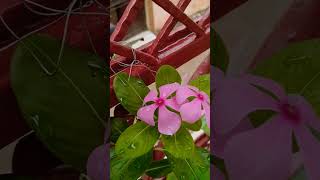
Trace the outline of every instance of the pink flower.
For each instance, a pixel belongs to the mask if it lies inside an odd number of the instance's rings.
[[[156,110],[158,109],[158,129],[161,134],[171,135],[175,134],[181,125],[181,120],[180,116],[176,113],[169,110],[168,107],[178,112],[179,107],[176,102],[175,98],[168,98],[181,86],[177,83],[170,84],[164,85],[159,88],[159,93],[160,91],[159,98],[157,91],[150,91],[148,95],[144,99],[144,104],[149,102],[153,104],[146,105],[139,109],[137,115],[139,119],[152,126],[155,126],[155,122],[154,118]]]
[[[210,107],[209,98],[207,94],[203,92],[192,86],[184,85],[178,88],[176,95],[176,99],[177,101],[181,106],[179,110],[181,115],[182,120],[183,120],[191,124],[195,123],[198,120],[204,115],[209,128],[210,126]],[[189,102],[187,98],[194,97],[194,99]]]
[[[230,123],[231,126],[240,122],[243,117],[249,113],[261,108],[275,111],[277,113],[272,118],[258,128],[241,133],[232,137],[230,141],[226,144],[224,156],[230,179],[245,180],[251,179],[268,180],[282,180],[289,179],[292,162],[292,136],[293,134],[296,138],[307,174],[311,180],[316,180],[320,179],[320,158],[319,154],[320,150],[320,143],[311,133],[309,127],[320,130],[320,121],[313,110],[311,105],[301,96],[297,95],[286,95],[284,90],[277,84],[270,80],[254,76],[248,76],[244,77],[253,87],[247,87],[247,93],[246,97],[252,97],[246,102],[236,102],[238,105],[244,103],[246,110],[240,107],[233,111],[245,110],[245,113],[234,113],[232,119],[230,115],[224,121],[233,121],[231,122],[224,122],[224,124]],[[269,100],[265,101],[265,97],[259,93],[255,94],[249,94],[256,92],[252,90],[256,86],[269,91],[273,96],[269,95]],[[253,105],[262,105],[264,106],[256,107]]]

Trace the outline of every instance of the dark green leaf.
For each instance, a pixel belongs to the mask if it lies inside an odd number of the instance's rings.
[[[129,127],[128,123],[124,120],[126,119],[118,118],[111,118],[111,142],[114,142],[115,143],[118,139],[121,134]]]
[[[202,126],[202,122],[201,119],[192,124],[186,123],[188,122],[183,122],[183,127],[184,127],[190,130],[195,131],[199,131],[200,130]]]
[[[159,134],[157,129],[142,122],[137,122],[137,123],[131,126],[124,131],[118,139],[116,143],[115,150],[116,154],[122,154],[123,157],[131,158],[135,158],[140,156],[150,151],[154,146],[159,137]]]
[[[170,84],[176,82],[180,84],[182,80],[179,74],[176,70],[176,69],[171,66],[167,65],[162,65],[157,72],[156,77],[156,87],[158,88],[163,85],[168,84]]]
[[[88,61],[97,60],[102,60],[95,56],[69,47],[65,47],[61,63],[55,74],[50,76],[44,72],[44,67],[53,73],[56,68],[56,61],[58,56],[61,42],[45,36],[34,35],[20,42],[14,54],[11,66],[11,83],[19,105],[27,122],[33,129],[44,144],[56,155],[67,164],[69,164],[80,170],[84,170],[88,156],[94,148],[103,143],[104,138],[106,110],[108,106],[108,96],[107,79],[103,71],[98,71],[93,76],[92,71],[88,65]],[[45,66],[41,68],[40,65]]]
[[[139,157],[135,158],[127,158],[120,155],[118,155],[114,154],[111,158],[110,164],[111,166],[110,170],[111,168],[110,176],[111,180],[136,180],[141,176],[142,176],[145,171],[149,166],[151,162],[152,158],[152,151],[149,152]]]
[[[182,159],[176,158],[169,154],[167,154],[168,158],[172,162],[174,166],[173,171],[177,179],[196,180],[209,180],[210,174],[210,170],[209,155],[208,151],[198,148],[187,158]]]
[[[306,41],[289,45],[288,47],[280,51],[270,58],[265,60],[261,63],[254,69],[254,73],[274,80],[279,83],[285,88],[288,93],[300,94],[306,98],[313,106],[318,114],[320,115],[320,63],[320,40],[310,40]]]
[[[177,158],[185,158],[190,157],[190,154],[192,154],[194,150],[194,144],[193,139],[190,133],[184,128],[180,128],[180,130],[175,134],[171,136],[166,135],[162,135],[161,137],[161,141],[162,141],[164,145],[165,151],[170,153],[173,156]]]
[[[142,80],[132,77],[129,78],[129,75],[125,73],[121,73],[117,74],[113,82],[114,90],[118,100],[125,109],[132,114],[136,114],[139,108],[143,105],[143,101],[144,97],[148,94],[149,90],[149,89]]]
[[[190,84],[191,85],[196,87],[200,90],[204,92],[208,95],[210,95],[210,74],[204,74],[206,75],[202,75],[191,81]]]
[[[164,160],[154,161],[152,162],[150,166],[146,171],[146,174],[151,177],[156,178],[164,177],[165,176],[171,172],[172,172],[172,168],[173,168],[169,160],[167,159],[162,159]]]
[[[229,60],[229,56],[226,48],[220,36],[211,28],[211,50],[211,65],[213,65],[222,70],[225,72],[226,72],[228,66]]]

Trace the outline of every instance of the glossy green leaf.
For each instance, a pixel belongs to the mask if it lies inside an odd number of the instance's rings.
[[[177,133],[171,136],[167,135],[162,135],[161,137],[161,141],[162,141],[164,145],[165,151],[170,153],[173,156],[177,158],[185,158],[190,157],[190,154],[192,154],[194,150],[194,144],[193,139],[190,133],[184,128],[180,128]]]
[[[206,75],[201,75],[196,78],[197,79],[192,80],[189,84],[196,87],[201,91],[205,92],[208,95],[210,95],[210,74],[204,74]]]
[[[86,161],[92,150],[103,143],[106,120],[105,118],[108,105],[108,95],[107,80],[105,72],[98,70],[93,73],[92,68],[88,66],[88,61],[104,61],[95,55],[84,53],[79,50],[68,47],[65,47],[61,63],[55,74],[50,76],[44,72],[44,68],[51,72],[56,71],[56,63],[61,43],[54,39],[45,36],[33,35],[19,43],[12,60],[11,69],[11,84],[19,105],[24,117],[40,139],[53,153],[67,164],[69,164],[80,170],[85,170]]]
[[[216,31],[213,31],[215,30],[211,28],[211,41],[210,39],[211,47],[211,65],[213,65],[226,72],[228,66],[229,60],[229,56],[226,48],[223,41]]]
[[[118,139],[116,143],[115,150],[116,154],[123,154],[121,155],[127,158],[135,158],[140,156],[150,151],[154,146],[159,137],[159,134],[157,128],[145,124],[145,123],[141,122],[137,122],[137,123],[131,126],[124,131]]]
[[[253,72],[258,75],[261,75],[268,78],[272,79],[281,84],[285,88],[288,93],[300,94],[306,98],[313,106],[320,116],[320,60],[320,40],[309,40],[303,42],[291,44],[286,48],[280,51],[274,55],[270,58],[265,60],[256,67]]]
[[[202,122],[201,119],[192,124],[186,123],[188,122],[183,122],[183,127],[184,127],[190,130],[195,131],[199,131],[200,130],[202,126]]]
[[[117,74],[113,82],[113,84],[114,90],[118,100],[125,109],[132,114],[136,114],[139,108],[143,105],[143,101],[144,97],[148,94],[149,90],[149,89],[142,80],[138,79],[139,78],[131,77],[129,79],[129,75],[125,73],[120,73],[118,74]]]
[[[156,178],[164,177],[165,176],[171,172],[172,172],[172,168],[173,168],[169,160],[167,159],[162,159],[164,160],[153,161],[150,165],[148,169],[146,170],[146,174],[151,177]]]
[[[148,168],[152,160],[152,151],[149,152],[139,157],[135,158],[127,158],[120,155],[114,154],[111,157],[111,159],[110,164],[111,166],[110,171],[111,169],[110,176],[111,180],[136,180],[143,175],[143,174]]]
[[[196,180],[209,180],[210,178],[210,170],[209,155],[208,151],[198,148],[191,154],[190,154],[188,158],[181,159],[173,157],[172,155],[168,154],[167,153],[168,159],[172,162],[174,166],[173,171],[177,179]]]
[[[118,118],[111,118],[111,142],[114,142],[115,143],[118,139],[121,134],[129,127],[128,123],[124,120],[126,119]]]
[[[166,180],[178,180],[174,173],[173,172],[169,174],[168,174],[166,178]]]
[[[179,74],[176,69],[171,66],[167,65],[162,65],[157,72],[156,77],[156,87],[158,88],[163,85],[168,84],[170,84],[176,82],[180,84],[182,80]]]

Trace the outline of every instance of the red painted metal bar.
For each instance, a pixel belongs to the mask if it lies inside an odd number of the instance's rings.
[[[135,57],[134,52],[136,55],[137,60],[138,60],[145,63],[149,65],[158,65],[158,62],[156,58],[146,53],[139,50],[134,50],[125,46],[122,45],[117,42],[113,41],[111,41],[110,44],[110,51],[116,54],[129,58],[134,59]]]
[[[162,8],[172,16],[178,20],[182,23],[191,31],[196,33],[198,35],[196,36],[201,36],[205,34],[204,30],[199,26],[190,18],[183,12],[170,1],[168,0],[153,0],[153,2],[154,2]]]
[[[110,38],[110,40],[115,41],[120,41],[123,39],[127,32],[129,27],[132,23],[138,14],[144,6],[144,0],[131,0],[128,5],[118,23],[113,33]]]
[[[192,33],[185,37],[183,37],[179,40],[165,48],[166,50],[161,51],[159,55],[159,60],[160,64],[159,66],[166,64],[170,65],[176,68],[191,60],[193,58],[197,56],[206,50],[210,48],[210,33],[208,29],[206,34],[202,37],[196,38],[196,35]],[[131,70],[131,76],[135,76],[140,78],[148,85],[154,82],[155,78],[155,74],[149,69],[145,67],[137,66],[133,66]],[[113,79],[115,75],[110,77],[110,108],[117,104],[117,100],[115,94],[113,90]],[[124,68],[121,72],[129,73],[130,68]],[[152,70],[157,70],[156,68]],[[176,32],[180,33],[181,31]]]
[[[198,26],[204,27],[206,25],[210,24],[210,17],[211,19],[210,14],[210,9],[208,9],[205,13],[201,19],[198,24],[200,25]]]
[[[158,33],[157,37],[154,41],[150,48],[149,47],[148,53],[152,54],[153,56],[156,52],[157,54],[158,49],[162,47],[165,42],[165,41],[170,33],[171,32],[178,21],[179,20],[174,19],[174,17],[170,16],[167,20],[160,32]],[[191,1],[192,0],[180,0],[177,6],[181,11],[185,11],[185,10]]]

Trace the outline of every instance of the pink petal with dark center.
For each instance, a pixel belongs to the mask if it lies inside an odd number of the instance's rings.
[[[191,124],[195,123],[195,122],[201,118],[202,114],[201,101],[197,99],[194,99],[193,101],[183,104],[180,108],[180,112],[182,120],[187,122]]]
[[[157,93],[158,95],[157,91],[152,90],[145,96],[144,101],[144,103],[150,102],[150,101],[154,102],[157,98]]]
[[[320,150],[320,141],[315,138],[307,128],[303,126],[298,126],[294,131],[300,148],[300,152],[304,162],[304,166],[308,176],[310,180],[319,180],[320,178],[320,173],[319,169],[320,165],[320,158],[319,154]]]
[[[291,129],[287,126],[284,123],[280,116],[276,116],[268,122],[261,126],[253,130],[248,131],[235,136],[227,143],[224,154],[226,166],[231,179],[242,180],[284,180],[289,178],[290,174],[291,160],[292,156],[291,149]]]
[[[181,120],[179,115],[175,113],[168,110],[165,106],[161,106],[160,108],[159,106],[158,124],[158,129],[161,134],[170,135],[172,135],[176,133],[179,129],[181,125]]]
[[[303,97],[298,95],[289,95],[289,103],[294,105],[297,107],[298,107],[299,112],[303,121],[304,122],[313,128],[319,131],[320,131],[320,120],[317,115],[313,109],[312,105]]]
[[[188,87],[190,86],[182,86],[178,88],[176,95],[176,99],[178,104],[180,104],[184,103],[187,99],[188,98],[194,96],[192,97],[196,97],[197,95],[197,93],[196,93],[192,90]]]
[[[167,84],[160,87],[159,86],[160,97],[162,98],[166,98],[173,94],[180,86],[180,84],[176,83],[170,83],[172,84]]]
[[[231,78],[221,83],[216,91],[214,97],[213,103],[211,107],[213,108],[213,116],[215,124],[214,127],[217,133],[222,134],[226,133],[230,131],[244,118],[250,113],[259,110],[271,110],[278,111],[278,102],[265,93],[252,86],[248,84],[244,81],[239,79]]]
[[[204,97],[204,101],[208,103],[210,103],[210,99],[208,95],[207,94],[203,92],[198,92]]]
[[[140,108],[137,113],[137,117],[141,120],[150,125],[153,126],[155,125],[154,119],[154,115],[155,111],[156,110],[158,106],[155,104],[150,104],[152,105],[148,105]]]

